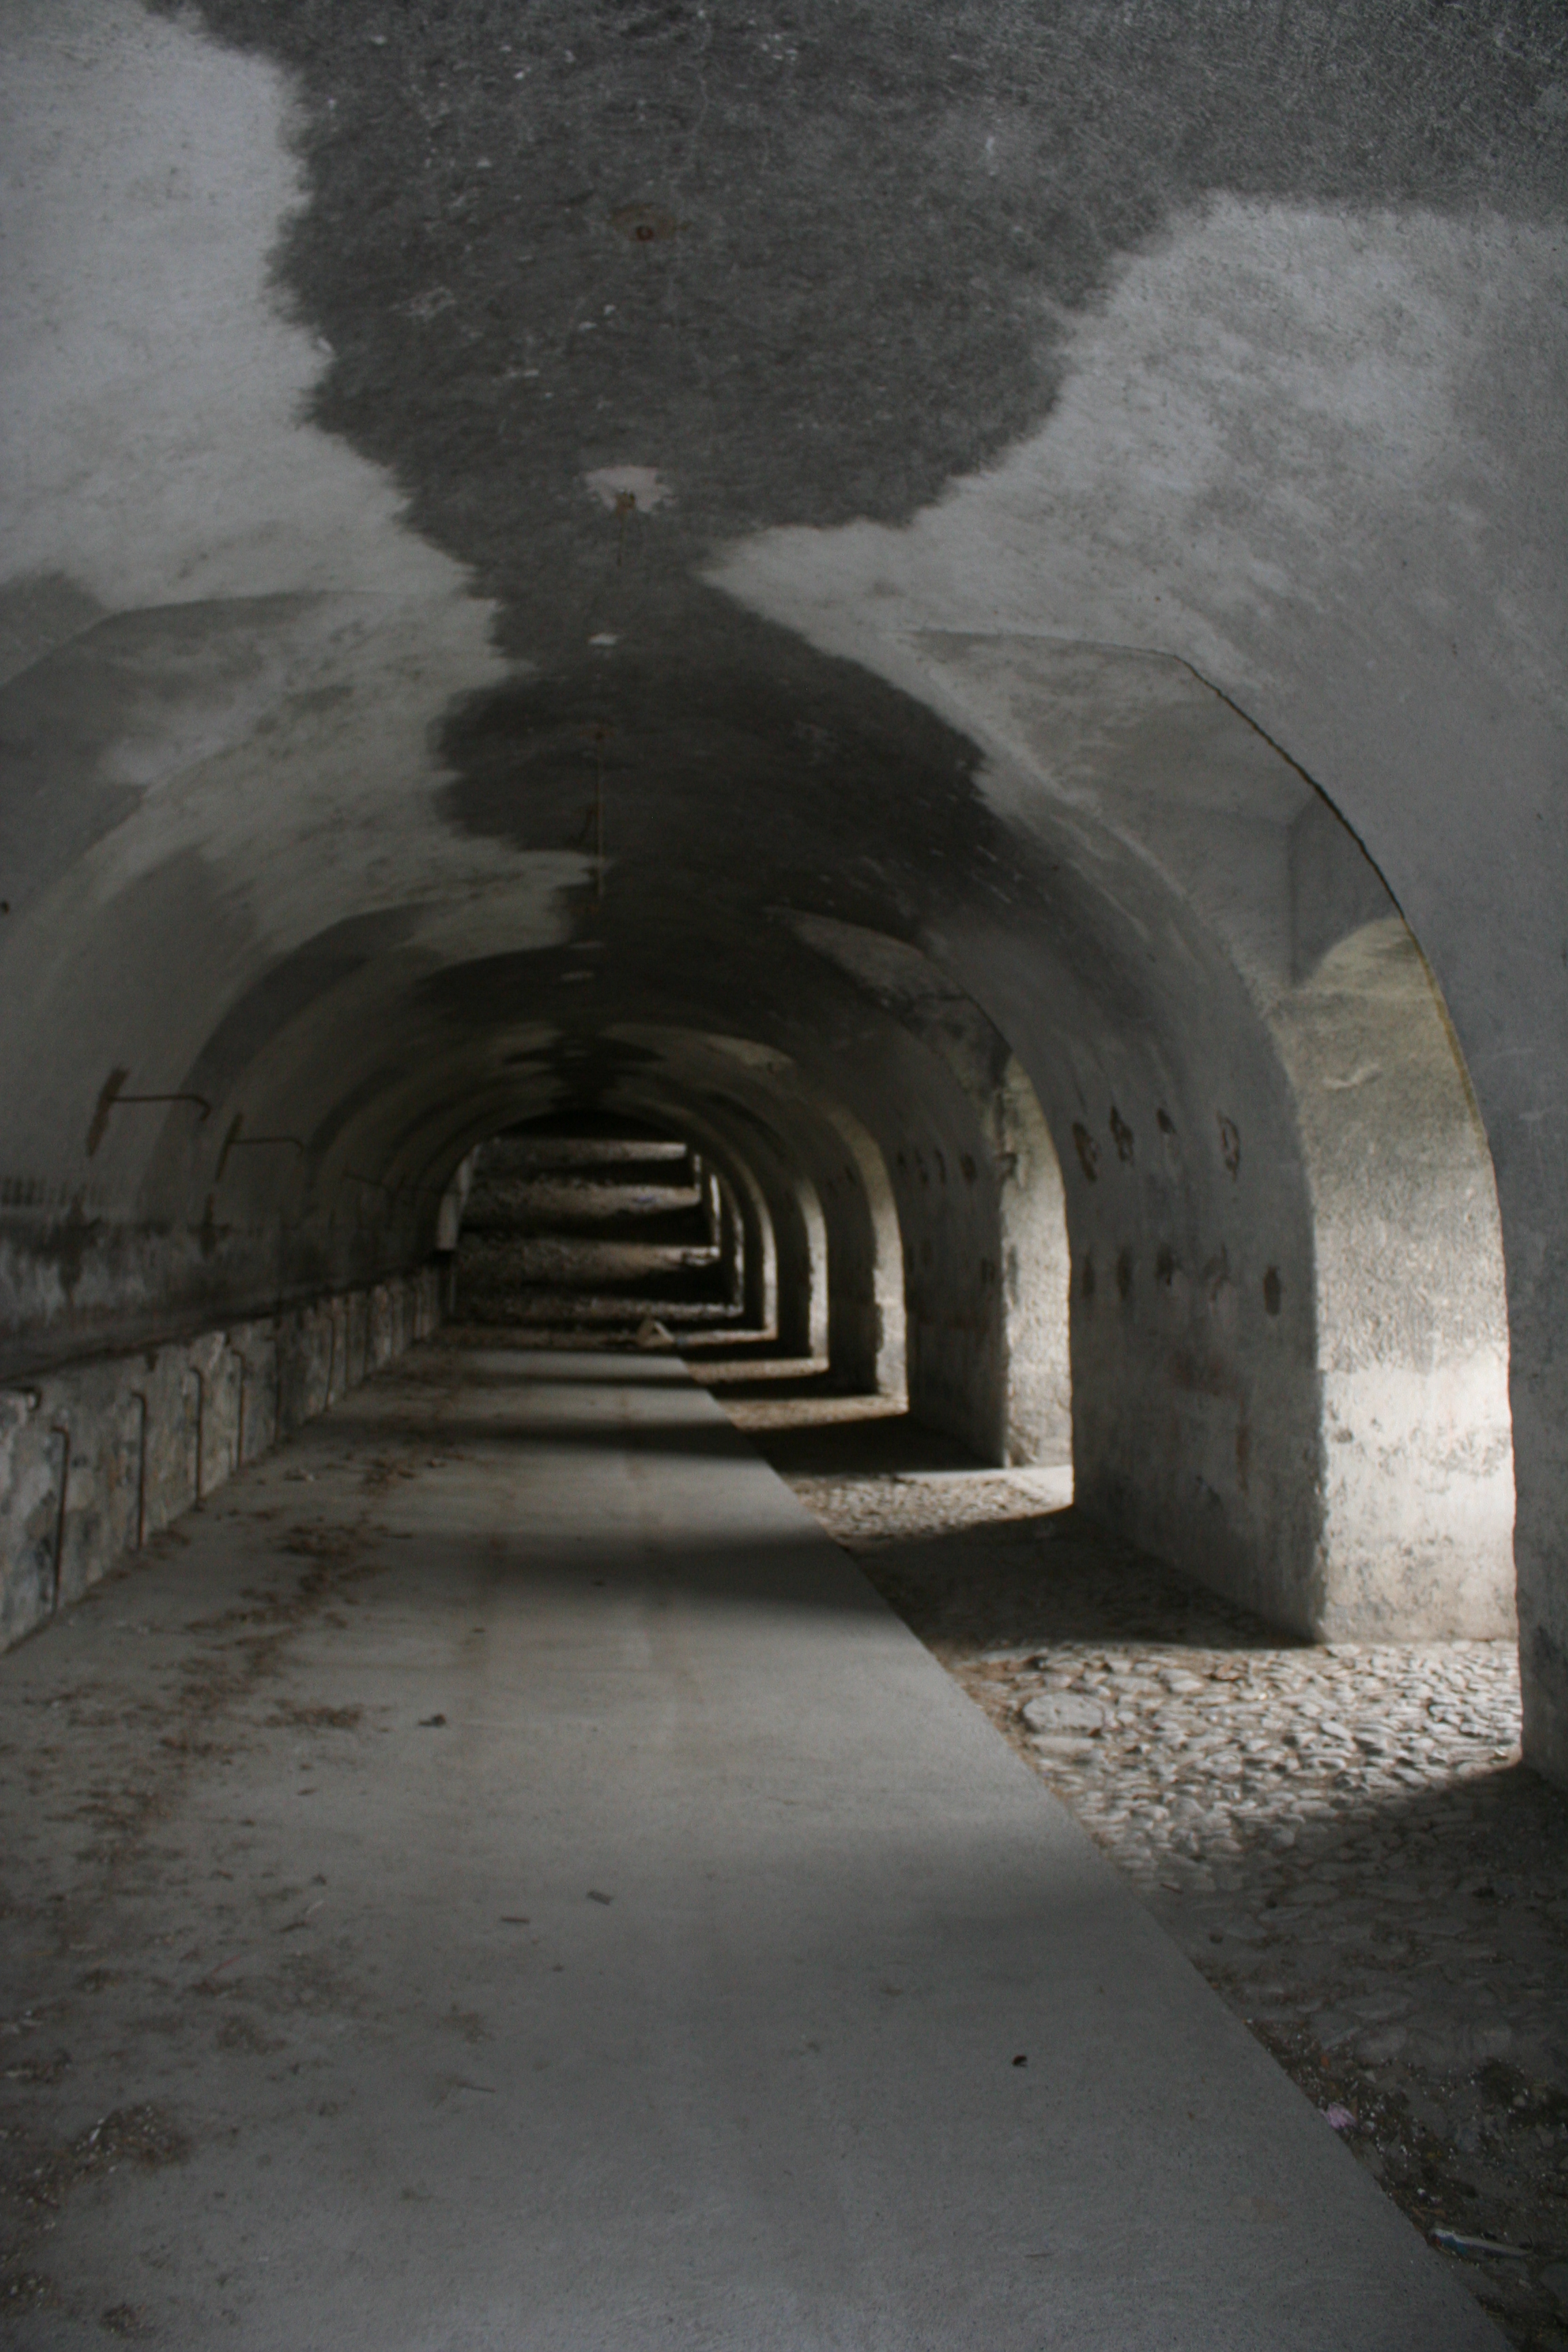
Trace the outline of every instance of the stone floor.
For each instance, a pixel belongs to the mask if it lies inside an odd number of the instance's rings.
[[[720,1391],[729,1411],[1018,1751],[1026,1755],[1142,1894],[1189,1957],[1338,2126],[1364,2166],[1429,2235],[1469,2242],[1445,2255],[1519,2347],[1568,2347],[1568,1802],[1520,1765],[1518,1664],[1510,1644],[1468,1643],[1415,1648],[1291,1645],[1259,1622],[1090,1528],[1067,1507],[1070,1473],[979,1471],[961,1449],[894,1418],[842,1420],[839,1403],[762,1387]]]
[[[704,1396],[670,1362],[437,1345],[366,1384],[5,1659],[0,1790],[0,2311],[25,2352],[84,2352],[107,2337],[244,2352],[598,2352],[700,2343],[750,2351],[1034,2352],[1483,2352],[1494,2331],[1043,1791]],[[996,1483],[883,1483],[891,1507],[1007,1499]],[[873,1454],[901,1433],[838,1424]],[[909,1559],[897,1535],[872,1568]]]
[[[638,2352],[673,2345],[797,2352],[1484,2352],[1496,2332],[1047,1794],[703,1393],[667,1360],[443,1347],[413,1350],[5,1659],[0,1818],[0,2310],[25,2352],[83,2352],[112,2336],[191,2352]],[[838,1424],[868,1454],[899,1448],[899,1431]],[[872,1569],[910,1561],[896,1536]]]

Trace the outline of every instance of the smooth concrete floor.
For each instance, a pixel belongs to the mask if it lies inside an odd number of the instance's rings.
[[[294,2352],[639,2352],[653,2346],[746,2352],[1227,2352],[1497,2351],[1491,2326],[1043,1789],[675,1361],[424,1348],[225,1490],[148,1559],[6,1659],[6,2016],[39,2064],[4,2084],[12,2158],[56,2164],[58,2217],[26,2250],[45,2299],[12,2322],[26,2347],[101,2346],[108,2336]]]

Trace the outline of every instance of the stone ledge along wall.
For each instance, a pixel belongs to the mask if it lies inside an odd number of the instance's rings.
[[[415,1342],[432,1334],[441,1318],[442,1268],[433,1264],[412,1273],[203,1333],[63,1367],[0,1387],[0,1649],[7,1648],[82,1593],[115,1563],[218,1487],[245,1463],[276,1444]]]

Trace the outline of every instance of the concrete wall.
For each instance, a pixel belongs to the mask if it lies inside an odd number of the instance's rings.
[[[1296,1096],[1313,1205],[1319,1375],[1324,1434],[1320,1580],[1311,1622],[1325,1638],[1489,1637],[1514,1631],[1513,1480],[1505,1282],[1493,1172],[1479,1120],[1424,961],[1404,923],[1388,918],[1361,929],[1329,952],[1281,1006],[1279,1030]]]
[[[32,1381],[0,1388],[0,1648],[14,1643],[164,1527],[212,1494],[240,1465],[272,1446],[437,1326],[439,1270],[431,1265],[416,1274],[195,1336],[47,1371]]]
[[[1004,1457],[1009,1464],[1054,1463],[1071,1458],[1071,1374],[1068,1307],[1071,1272],[1060,1164],[1037,1097],[1021,1065],[1010,1056],[989,1106],[989,1139],[1000,1179],[999,1223],[1002,1255],[1006,1428]]]
[[[815,1188],[792,1160],[788,1148],[763,1120],[711,1087],[705,1089],[700,1108],[690,1093],[645,1095],[635,1086],[622,1085],[614,1095],[614,1107],[647,1119],[674,1118],[728,1174],[750,1223],[746,1225],[748,1284],[755,1273],[760,1284],[747,1307],[748,1323],[776,1341],[781,1354],[826,1357],[827,1342],[827,1250],[826,1226]]]
[[[850,1390],[902,1393],[905,1370],[905,1294],[899,1213],[882,1147],[865,1121],[844,1104],[842,1068],[828,1077],[778,1049],[739,1036],[639,1023],[616,1031],[617,1038],[657,1063],[613,1097],[626,1107],[661,1099],[675,1116],[682,1102],[695,1101],[769,1188],[778,1244],[781,1343],[790,1351],[828,1357],[836,1378]]]
[[[782,1354],[821,1360],[829,1357],[829,1232],[818,1190],[776,1129],[756,1110],[711,1099],[709,1107],[716,1124],[723,1129],[732,1151],[751,1169],[770,1206],[776,1254],[774,1325]]]
[[[995,1172],[978,1152],[968,1105],[928,1099],[908,1106],[902,1139],[890,1154],[904,1251],[910,1410],[918,1421],[959,1438],[986,1462],[1005,1458],[1006,1410],[1001,1245]]]
[[[1074,1455],[1080,1504],[1275,1621],[1306,1633],[1389,1637],[1505,1629],[1511,1622],[1510,1456],[1500,1374],[1506,1353],[1500,1233],[1467,1076],[1439,995],[1381,878],[1346,827],[1279,754],[1182,668],[1092,648],[928,638],[923,661],[994,742],[993,793],[1023,855],[1047,858],[1057,895],[1074,869],[1093,883],[1099,911],[1079,897],[1066,950],[1041,987],[1042,940],[1026,960],[996,925],[951,922],[928,950],[984,1004],[1029,1071],[1060,1150],[1071,1237]]]
[[[828,1094],[822,1109],[837,1145],[837,1162],[824,1169],[819,1181],[828,1234],[828,1351],[834,1370],[847,1387],[890,1395],[906,1393],[909,1373],[909,1300],[897,1188],[885,1154],[870,1128],[856,1114]],[[835,1231],[840,1235],[835,1274]]]
[[[790,926],[805,945],[849,976],[898,1026],[891,1038],[879,1037],[864,1101],[880,1126],[884,1154],[894,1173],[903,1243],[911,1409],[931,1425],[959,1435],[986,1460],[1020,1463],[1066,1458],[1070,1450],[1071,1397],[1068,1306],[1069,1266],[1062,1180],[1054,1143],[1027,1076],[981,1008],[924,953],[903,940],[837,919],[795,913]]]
[[[1016,1328],[983,1117],[900,1012],[795,928],[802,915],[915,949],[976,1008],[1026,1073],[1057,1145],[1073,1271],[1074,1451],[1085,1496],[1121,1527],[1289,1623],[1432,1625],[1503,1622],[1495,1589],[1507,1514],[1496,1382],[1506,1345],[1512,1411],[1527,1753],[1568,1779],[1568,832],[1561,791],[1567,33],[1551,10],[1497,39],[1486,9],[1348,6],[1280,29],[1268,12],[1157,6],[1131,40],[1120,11],[1015,11],[962,57],[942,10],[904,10],[776,74],[742,28],[716,35],[702,76],[705,200],[656,243],[633,243],[586,197],[516,261],[517,223],[556,218],[562,187],[668,176],[669,116],[647,101],[651,49],[627,27],[607,30],[594,72],[503,79],[521,135],[494,138],[493,25],[455,0],[440,77],[442,151],[461,187],[428,222],[430,136],[395,11],[342,0],[320,12],[197,0],[152,14],[132,0],[13,10],[6,18],[6,418],[26,457],[0,570],[6,887],[0,920],[0,1376],[228,1325],[249,1301],[354,1290],[418,1265],[469,1146],[509,1122],[636,1081],[744,1103],[805,1171],[820,1202],[847,1373],[902,1378],[901,1248],[931,1409],[1012,1444],[1002,1368]],[[1481,1188],[1445,1083],[1356,1078],[1391,975],[1375,958],[1335,960],[1397,914],[1425,951],[1462,1043],[1497,1176],[1510,1307],[1505,1344]],[[1493,1268],[1438,1295],[1458,1233]],[[641,504],[605,502],[603,469],[636,461]],[[810,284],[811,336],[791,325],[780,283]],[[840,1104],[870,1141],[864,1167],[826,1106]],[[758,105],[774,134],[773,171],[755,169]],[[1421,1268],[1375,1235],[1425,1235]]]
[[[733,1262],[740,1283],[738,1302],[747,1328],[760,1337],[776,1338],[778,1327],[779,1295],[777,1243],[768,1198],[751,1166],[738,1158],[710,1123],[694,1120],[689,1109],[683,1115],[682,1132],[699,1143],[721,1182],[725,1218],[732,1231]]]

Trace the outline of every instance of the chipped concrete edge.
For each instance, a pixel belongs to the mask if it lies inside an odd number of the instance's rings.
[[[8,1649],[63,1609],[181,1515],[205,1499],[244,1464],[273,1447],[416,1341],[431,1335],[442,1318],[442,1274],[435,1265],[255,1318],[0,1385],[0,1650]]]

